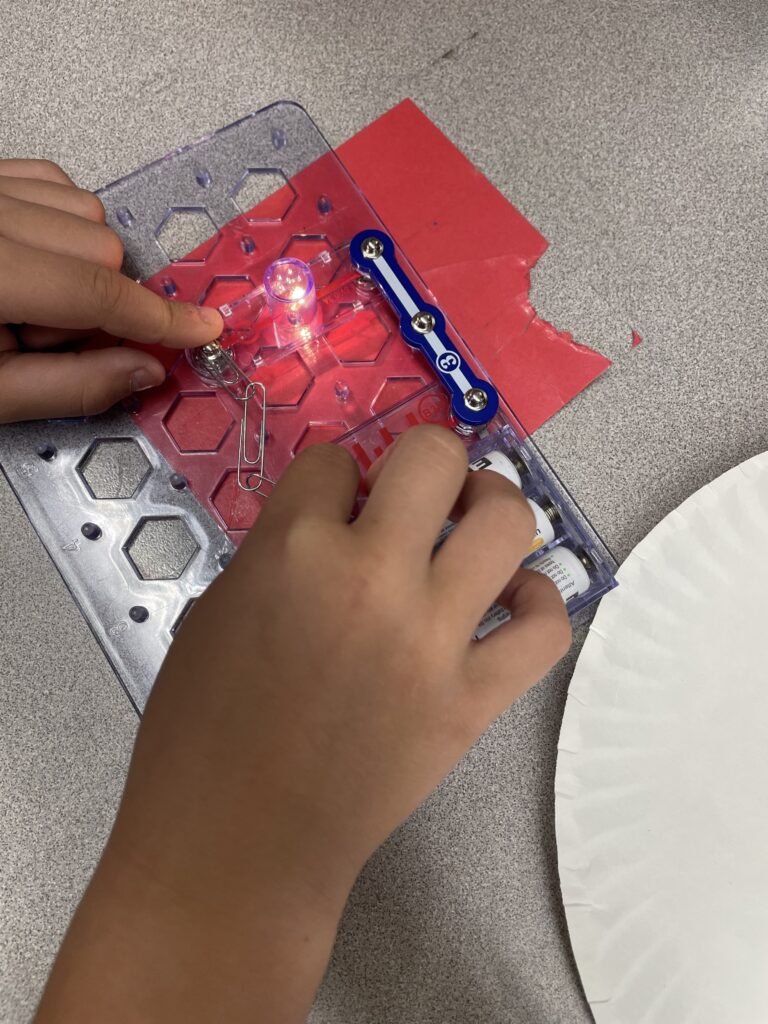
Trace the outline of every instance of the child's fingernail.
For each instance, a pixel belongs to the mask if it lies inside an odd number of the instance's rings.
[[[163,377],[158,371],[145,368],[139,368],[131,375],[131,391],[134,392],[142,391],[156,386],[162,383]]]

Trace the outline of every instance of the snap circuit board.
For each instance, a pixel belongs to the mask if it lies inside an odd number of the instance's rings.
[[[166,298],[215,306],[226,326],[218,342],[184,353],[156,349],[168,370],[167,382],[122,411],[85,421],[59,421],[6,428],[0,436],[0,458],[6,475],[138,710],[142,709],[165,652],[192,604],[231,557],[290,460],[311,443],[334,442],[347,448],[364,471],[405,429],[424,422],[455,430],[467,445],[471,470],[500,471],[524,491],[536,519],[536,533],[526,564],[554,579],[572,615],[593,604],[615,584],[613,559],[484,371],[470,338],[461,337],[302,107],[286,102],[267,107],[100,190],[108,220],[124,242],[127,273]],[[478,625],[478,641],[507,617],[495,605]],[[442,543],[454,525],[447,521],[435,544]]]

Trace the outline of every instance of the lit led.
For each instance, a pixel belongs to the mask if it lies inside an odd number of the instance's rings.
[[[311,339],[317,329],[317,294],[314,280],[309,266],[300,260],[286,257],[273,262],[267,269],[264,279],[264,288],[278,343],[283,344]]]

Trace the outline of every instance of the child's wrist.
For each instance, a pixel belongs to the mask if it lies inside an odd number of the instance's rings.
[[[152,1018],[198,1024],[219,1018],[235,1024],[253,1020],[254,1005],[266,1010],[263,993],[271,993],[285,1015],[269,1019],[304,1020],[309,1011],[314,988],[325,969],[349,887],[333,873],[317,882],[313,872],[301,864],[277,864],[256,856],[249,877],[240,876],[239,870],[216,872],[179,850],[179,871],[168,871],[168,863],[146,863],[143,850],[122,844],[118,835],[111,840],[72,925],[66,956],[54,978],[49,1005],[56,1008],[49,1019],[44,999],[39,1020],[44,1024],[92,1024],[112,1017],[117,1006],[124,1021],[139,1024],[152,1010]],[[88,992],[87,1006],[76,1000],[69,1008],[68,991]],[[296,961],[301,956],[301,984],[296,978]]]
[[[110,842],[105,852],[101,869],[108,878],[125,890],[129,884],[155,907],[164,900],[170,904],[183,903],[196,915],[241,918],[255,912],[262,916],[270,907],[284,915],[294,910],[337,922],[361,865],[344,856],[306,848],[309,844],[276,844],[268,839],[248,849],[233,851],[230,857],[211,856],[210,850],[192,850],[181,845],[174,851],[171,845],[164,845],[160,857],[152,846],[135,842],[133,834],[126,843],[117,833]],[[265,823],[264,833],[270,833],[269,823]]]

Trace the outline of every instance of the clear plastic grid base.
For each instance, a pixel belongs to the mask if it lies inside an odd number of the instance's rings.
[[[12,426],[0,432],[0,461],[14,489],[138,710],[142,709],[167,647],[192,603],[222,567],[257,516],[273,481],[305,445],[322,440],[343,444],[364,468],[407,427],[421,422],[452,423],[446,395],[423,358],[400,338],[398,323],[381,294],[361,280],[349,261],[349,241],[359,230],[384,228],[304,110],[292,103],[279,103],[253,114],[101,190],[109,222],[125,242],[127,272],[166,297],[220,307],[228,324],[222,342],[242,378],[259,386],[247,424],[246,451],[261,451],[258,481],[242,473],[240,438],[243,403],[184,355],[161,353],[170,369],[166,384],[126,411],[90,420]],[[501,409],[488,431],[466,437],[473,460],[496,450],[522,469],[521,484],[528,498],[551,513],[551,528],[527,563],[544,568],[563,549],[577,554],[585,581],[569,592],[568,609],[573,615],[598,600],[614,583],[612,558],[501,398]],[[264,275],[276,258],[288,256],[310,266],[317,290],[318,312],[309,333],[294,338],[278,332],[264,293]],[[481,359],[448,323],[451,340],[481,374]],[[400,252],[397,258],[427,300],[440,306]]]

